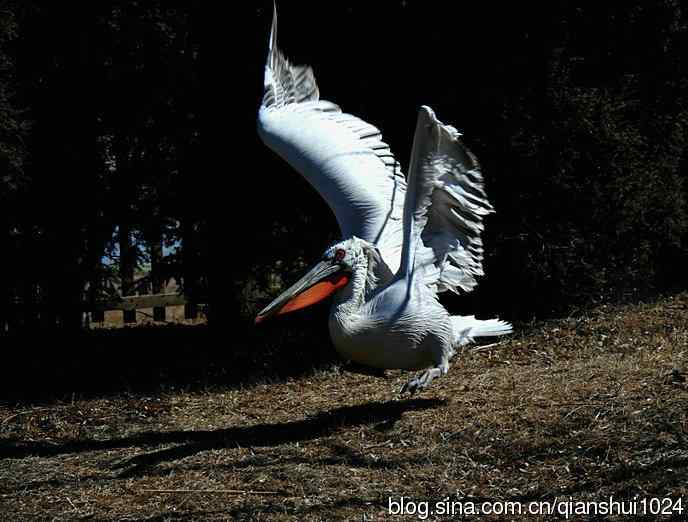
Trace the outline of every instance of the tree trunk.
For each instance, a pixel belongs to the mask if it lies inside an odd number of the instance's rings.
[[[182,220],[182,259],[183,285],[185,297],[187,301],[185,308],[185,319],[195,319],[197,316],[197,288],[196,263],[194,245],[194,237],[195,233],[193,223],[190,218],[186,217]]]
[[[149,243],[151,262],[151,285],[153,294],[159,294],[163,292],[164,284],[164,275],[162,272],[163,250],[163,241],[160,226],[155,226],[154,230],[149,239]],[[153,314],[155,321],[165,321],[165,306],[161,307],[154,307]]]
[[[121,291],[122,296],[133,295],[134,277],[134,273],[136,261],[135,251],[131,239],[131,228],[129,224],[120,224],[119,231],[120,263]],[[129,323],[136,322],[136,310],[125,310],[123,313],[123,319],[125,323]]]

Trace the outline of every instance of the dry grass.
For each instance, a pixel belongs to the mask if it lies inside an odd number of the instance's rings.
[[[680,295],[654,304],[596,310],[587,317],[536,325],[499,346],[466,352],[455,360],[450,373],[417,398],[399,398],[394,394],[409,375],[390,371],[385,379],[337,371],[243,389],[93,399],[42,406],[0,407],[0,510],[6,519],[53,518],[59,520],[166,520],[182,518],[253,520],[386,520],[388,496],[422,499],[492,499],[522,502],[559,497],[593,501],[608,497],[687,495],[688,449],[688,387],[683,370],[688,366],[688,295]]]

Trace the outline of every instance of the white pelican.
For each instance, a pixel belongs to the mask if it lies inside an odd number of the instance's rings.
[[[512,331],[511,325],[498,319],[479,320],[472,316],[451,316],[438,300],[437,293],[447,290],[468,292],[477,284],[476,277],[482,275],[482,217],[494,211],[485,194],[479,165],[471,152],[461,143],[459,131],[440,122],[429,107],[420,107],[412,150],[408,178],[404,178],[398,163],[376,127],[341,110],[336,104],[321,99],[311,67],[291,65],[277,46],[277,16],[274,10],[264,82],[265,91],[258,117],[258,131],[265,144],[301,173],[329,204],[337,219],[344,239],[328,248],[317,265],[258,314],[256,323],[269,317],[306,307],[334,293],[328,328],[335,348],[344,359],[380,369],[426,370],[405,384],[401,391],[415,392],[428,386],[435,377],[446,374],[455,349],[479,337],[504,335]]]

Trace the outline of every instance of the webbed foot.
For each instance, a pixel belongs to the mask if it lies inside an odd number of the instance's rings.
[[[410,380],[402,386],[399,392],[401,394],[408,392],[413,395],[418,391],[422,390],[428,387],[435,378],[445,373],[438,367],[428,369],[417,377]]]

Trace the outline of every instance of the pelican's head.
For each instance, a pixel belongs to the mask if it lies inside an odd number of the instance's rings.
[[[360,260],[365,257],[365,242],[355,237],[338,242],[326,249],[321,260],[313,267],[298,281],[285,291],[259,313],[255,319],[256,324],[274,315],[279,315],[300,309],[316,303],[324,299],[339,289],[347,285],[351,277],[351,273]]]
[[[342,271],[350,273],[359,265],[367,260],[367,253],[369,249],[375,249],[371,244],[354,236],[349,239],[343,240],[335,243],[326,249],[322,256],[322,260],[332,263],[338,263],[341,267]]]

